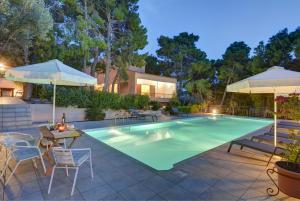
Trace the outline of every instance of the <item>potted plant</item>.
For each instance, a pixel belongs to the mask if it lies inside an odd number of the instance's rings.
[[[283,160],[277,161],[275,164],[275,168],[277,169],[278,177],[278,186],[279,190],[288,195],[292,197],[299,198],[300,200],[300,158],[299,154],[300,148],[300,139],[296,140],[295,135],[294,137],[292,133],[292,135],[295,141],[295,143],[287,145],[287,153],[283,155]],[[297,133],[300,134],[300,132]]]
[[[295,136],[300,135],[300,130],[290,129],[290,138],[294,142],[289,144],[286,147],[286,152],[282,156],[282,160],[275,162],[275,169],[272,170],[278,173],[278,186],[279,190],[288,195],[296,198],[300,198],[300,139]],[[289,119],[300,121],[300,103],[298,95],[294,94],[287,98],[278,98],[280,107],[279,113]]]

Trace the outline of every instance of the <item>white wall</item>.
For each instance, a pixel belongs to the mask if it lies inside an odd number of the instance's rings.
[[[32,120],[32,122],[45,122],[52,121],[52,104],[30,104]],[[81,108],[67,107],[69,108],[61,107],[56,107],[56,122],[61,122],[61,118],[64,112],[66,115],[66,120],[67,122],[76,121],[81,121],[85,120],[85,108]]]

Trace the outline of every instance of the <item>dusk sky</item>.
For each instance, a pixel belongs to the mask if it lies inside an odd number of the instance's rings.
[[[266,42],[268,38],[275,34],[280,30],[286,27],[289,31],[293,31],[296,27],[300,26],[300,0],[139,0],[140,7],[139,11],[143,25],[148,29],[148,46],[142,51],[154,54],[158,47],[157,39],[160,35],[173,36],[185,31],[196,34],[200,36],[197,46],[206,52],[209,59],[216,59],[221,57],[227,47],[234,41],[244,41],[252,48],[256,47],[261,40]]]

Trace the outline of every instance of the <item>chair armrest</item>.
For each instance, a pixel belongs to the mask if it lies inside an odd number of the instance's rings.
[[[29,145],[31,146],[14,146],[14,148],[33,148],[40,149],[36,146],[33,146]]]
[[[73,149],[69,149],[72,151],[91,151],[91,148],[75,148]]]
[[[19,139],[21,140],[16,140],[15,142],[15,146],[24,146],[29,147],[27,146],[32,146],[28,141],[24,140]]]

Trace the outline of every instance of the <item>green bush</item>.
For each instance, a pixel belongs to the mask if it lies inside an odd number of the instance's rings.
[[[201,105],[195,104],[191,106],[191,113],[199,113],[201,110]]]
[[[127,110],[131,108],[144,109],[148,108],[150,100],[148,96],[138,95],[127,95],[123,96],[113,93],[100,92],[91,90],[85,88],[65,87],[58,87],[57,90],[56,102],[57,106],[66,107],[71,106],[81,108],[88,108],[86,113],[87,119],[92,120],[98,120],[103,119],[103,110],[109,109],[113,109],[117,110],[119,109],[123,109]]]
[[[148,107],[150,100],[148,96],[138,95],[136,95],[135,98],[134,104],[135,108],[139,109],[143,109],[148,108]]]
[[[149,104],[151,109],[155,111],[159,110],[160,108],[161,107],[159,102],[157,101],[150,101],[150,103]]]
[[[86,119],[89,120],[103,120],[105,117],[105,113],[101,110],[103,109],[97,106],[92,106],[86,109]]]
[[[186,113],[191,113],[192,112],[191,109],[193,107],[189,106],[178,106],[178,110],[181,112]]]

